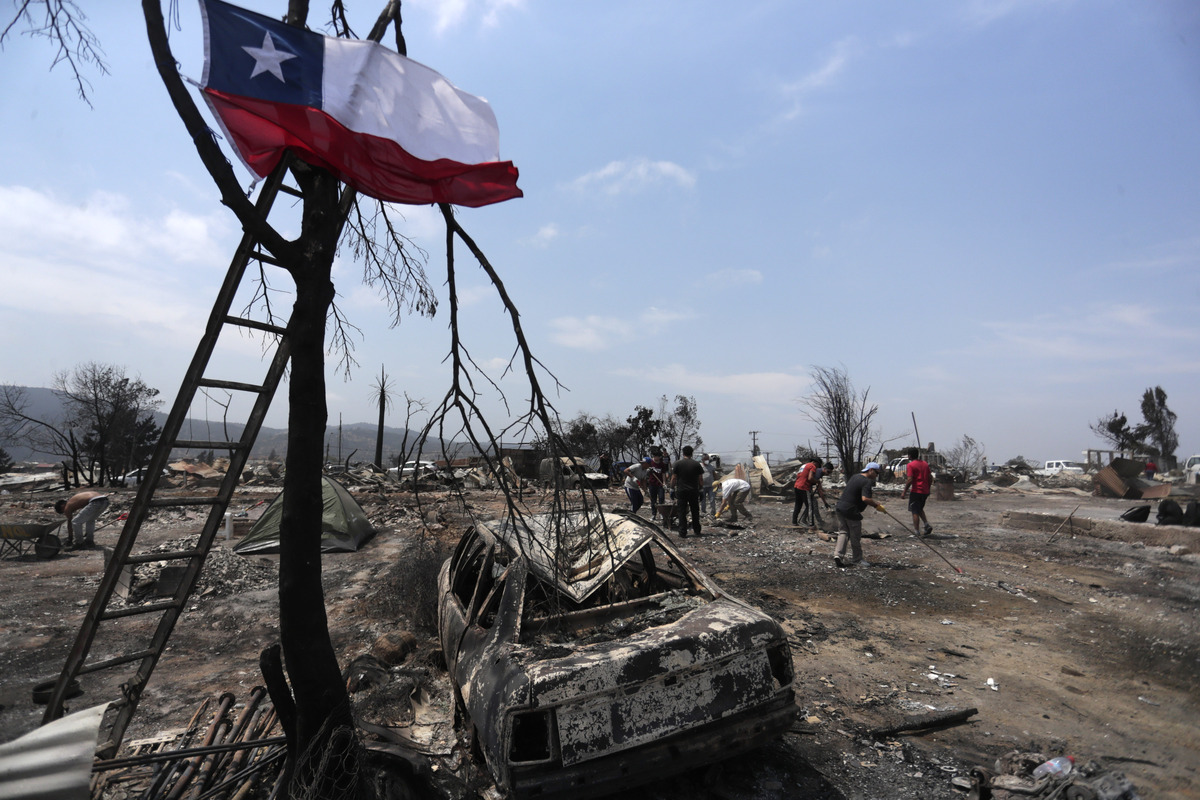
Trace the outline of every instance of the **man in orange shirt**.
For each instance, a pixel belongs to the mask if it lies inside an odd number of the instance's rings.
[[[932,532],[932,528],[927,519],[924,508],[930,493],[932,480],[931,470],[927,462],[919,459],[919,449],[911,446],[908,450],[909,461],[906,468],[906,483],[901,497],[909,496],[908,507],[912,513],[915,531],[918,536],[927,535]],[[920,526],[923,521],[924,529],[923,534]]]

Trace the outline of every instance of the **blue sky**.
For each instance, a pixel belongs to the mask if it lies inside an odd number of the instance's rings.
[[[1178,419],[1181,457],[1200,450],[1200,8],[1181,1],[984,0],[960,2],[539,2],[535,0],[408,0],[402,7],[409,54],[491,103],[500,124],[502,157],[516,162],[525,198],[459,214],[506,282],[536,353],[568,390],[554,399],[560,413],[625,416],[665,394],[696,397],[705,449],[744,459],[754,432],[774,460],[819,437],[801,407],[812,365],[842,366],[879,407],[880,434],[894,446],[911,445],[914,413],[923,439],[946,449],[966,434],[983,443],[990,458],[1076,458],[1084,448],[1101,446],[1087,425],[1117,407],[1136,418],[1143,389],[1161,384]],[[91,24],[102,43],[112,74],[90,71],[92,109],[78,99],[70,76],[44,41],[11,38],[0,55],[0,265],[5,287],[0,303],[8,334],[0,382],[46,386],[55,372],[85,361],[120,364],[174,398],[240,234],[195,154],[153,68],[138,6],[91,3]],[[398,390],[433,404],[448,388],[446,302],[433,320],[413,317],[390,329],[386,307],[347,256],[337,266],[338,303],[361,330],[349,382],[330,363],[329,421],[372,421],[371,385],[384,367]],[[483,274],[458,250],[464,333],[475,360],[497,377],[514,349],[511,331]],[[406,230],[428,250],[430,280],[445,297],[444,235],[435,209],[406,207]],[[202,37],[197,7],[183,0],[171,42],[186,77],[201,77]],[[227,378],[248,380],[262,373],[256,344],[234,341],[227,348]],[[351,24],[362,35],[382,4],[352,3]],[[522,376],[501,381],[515,408],[526,398]],[[283,0],[245,0],[244,6],[278,16]],[[287,416],[282,390],[266,424],[283,427]],[[497,422],[505,407],[486,398]]]

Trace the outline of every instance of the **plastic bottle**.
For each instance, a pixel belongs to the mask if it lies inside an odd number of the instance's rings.
[[[1074,756],[1060,756],[1052,758],[1035,768],[1032,773],[1034,778],[1039,778],[1043,776],[1048,775],[1054,778],[1060,778],[1069,774],[1072,770],[1074,762]]]

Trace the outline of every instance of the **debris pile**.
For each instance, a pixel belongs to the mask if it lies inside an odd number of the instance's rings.
[[[978,767],[971,770],[970,778],[960,777],[953,780],[955,787],[969,791],[972,799],[1016,800],[1029,798],[1083,800],[1141,800],[1133,785],[1122,773],[1111,770],[1098,760],[1089,760],[1081,766],[1072,766],[1074,759],[1070,757],[1051,759],[1044,753],[1013,751],[996,760],[993,771]]]
[[[220,597],[273,588],[278,585],[278,569],[273,560],[265,558],[249,558],[237,555],[224,547],[216,546],[209,551],[191,598]],[[129,592],[125,602],[136,603],[154,596],[162,597],[173,594],[177,579],[171,571],[183,569],[177,561],[156,561],[137,565],[128,581]],[[163,542],[151,548],[150,553],[175,553],[196,548],[197,536],[191,536]]]

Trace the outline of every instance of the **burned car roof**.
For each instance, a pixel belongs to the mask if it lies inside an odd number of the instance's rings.
[[[763,612],[726,594],[683,557],[660,528],[637,516],[591,513],[527,516],[516,522],[482,523],[468,530],[439,574],[439,637],[456,692],[476,741],[498,786],[514,797],[569,797],[573,800],[612,792],[734,755],[764,744],[788,729],[795,714],[791,650],[779,624]]]
[[[616,514],[588,514],[573,512],[561,515],[545,514],[506,519],[501,523],[478,523],[477,528],[485,535],[504,543],[510,552],[523,554],[528,560],[531,572],[577,603],[583,602],[654,535],[654,528],[643,519]]]

